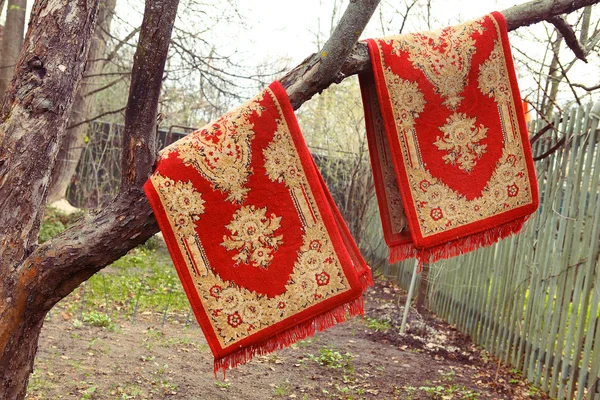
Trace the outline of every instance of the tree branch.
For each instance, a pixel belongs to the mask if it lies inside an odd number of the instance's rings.
[[[575,33],[573,29],[561,16],[555,16],[548,19],[549,22],[553,24],[558,31],[563,37],[567,45],[573,52],[575,56],[586,63],[588,62],[583,47],[577,38]]]
[[[73,125],[68,126],[67,129],[71,129],[75,128],[84,124],[88,124],[89,123],[105,116],[120,113],[126,110],[126,107],[122,107],[114,110],[110,110],[96,115],[91,118],[79,122]]]
[[[303,103],[322,91],[332,84],[338,82],[340,77],[345,77],[363,72],[370,69],[370,61],[367,47],[365,43],[360,42],[355,44],[353,49],[345,60],[339,73],[334,76],[329,76],[328,80],[313,82],[308,79],[306,75],[311,74],[314,54],[283,77],[281,81],[291,99],[294,109],[298,109]],[[543,21],[558,15],[572,12],[587,6],[599,3],[600,0],[536,0],[515,6],[502,11],[507,23],[507,27],[509,31]]]
[[[596,85],[589,87],[582,84],[576,83],[572,83],[572,86],[581,88],[589,92],[594,91],[600,89],[600,83]]]
[[[293,71],[300,72],[296,74],[287,74],[281,81],[286,89],[293,107],[297,109],[300,105],[315,94],[313,88],[327,87],[333,82],[341,82],[348,74],[340,73],[354,46],[380,1],[378,0],[355,0],[350,2],[338,25],[335,29],[331,37],[325,44],[319,54],[314,54],[302,64]]]
[[[566,136],[564,136],[559,140],[558,140],[556,144],[552,146],[552,147],[542,154],[534,157],[534,161],[538,161],[543,159],[547,157],[555,152],[561,147],[565,144],[566,138]]]
[[[502,11],[507,23],[508,30],[511,31],[521,27],[528,26],[551,18],[558,15],[570,13],[584,7],[597,4],[598,0],[535,0],[523,4],[517,5]]]
[[[123,134],[123,141],[121,171],[121,191],[126,191],[133,187],[139,191],[152,172],[156,154],[156,121],[158,102],[162,85],[162,79],[172,32],[179,0],[167,0],[159,1],[147,0],[138,45],[134,59],[129,96],[125,116],[125,126]]]
[[[125,38],[121,40],[117,39],[118,43],[111,52],[106,58],[103,62],[103,68],[117,55],[119,50],[126,44],[130,44],[128,43],[139,31],[140,29],[141,28],[137,27],[131,31]]]

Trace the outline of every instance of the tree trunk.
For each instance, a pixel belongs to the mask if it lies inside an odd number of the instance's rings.
[[[17,66],[14,83],[6,98],[0,116],[0,244],[0,399],[20,399],[24,397],[29,375],[32,370],[40,330],[48,310],[96,272],[146,240],[158,229],[142,190],[142,184],[152,171],[157,106],[167,52],[179,0],[147,0],[137,52],[135,56],[128,109],[138,111],[128,113],[126,118],[127,162],[127,179],[118,197],[101,212],[82,220],[55,240],[49,241],[40,246],[36,244],[40,220],[43,213],[52,161],[56,156],[77,85],[81,78],[91,39],[98,5],[98,0],[52,0],[37,2],[32,12],[32,21],[26,40],[25,50]],[[43,36],[53,38],[44,42],[39,38]],[[142,127],[136,133],[131,127]]]
[[[65,197],[67,189],[74,174],[84,146],[84,141],[89,125],[85,121],[93,116],[95,109],[95,95],[87,96],[89,92],[97,88],[102,81],[99,76],[105,64],[103,59],[106,55],[106,42],[108,38],[106,32],[110,32],[111,23],[116,3],[116,0],[100,0],[96,29],[89,51],[84,74],[90,76],[82,80],[74,102],[65,137],[60,148],[52,174],[49,188],[48,203],[52,203]]]
[[[33,310],[28,307],[28,293],[23,289],[28,286],[15,281],[12,296],[6,301],[8,308],[1,311],[3,325],[0,329],[0,399],[20,399],[24,397],[29,376],[33,369],[34,360],[39,336],[46,312],[41,310]]]
[[[14,67],[18,58],[23,43],[23,39],[25,22],[26,0],[8,0],[6,23],[3,30],[3,35],[0,54],[0,102],[9,85]]]
[[[542,109],[546,118],[550,118],[555,107],[558,91],[562,78],[559,67],[559,57],[560,47],[563,41],[563,37],[558,33],[559,35],[554,43],[552,43],[552,49],[553,55],[551,63],[548,69],[548,74],[544,92],[545,97],[543,102],[544,106]]]
[[[98,0],[51,0],[36,2],[32,10],[30,26],[21,55],[16,64],[13,84],[8,87],[0,113],[0,344],[0,399],[21,399],[24,395],[29,374],[32,369],[39,333],[48,307],[44,306],[45,295],[39,290],[50,282],[40,279],[36,261],[24,262],[36,246],[40,222],[43,215],[49,179],[77,87],[81,78],[96,17]]]

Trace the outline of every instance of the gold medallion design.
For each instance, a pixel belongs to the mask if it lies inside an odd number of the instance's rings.
[[[486,137],[487,129],[482,125],[475,127],[475,118],[468,118],[464,113],[455,113],[448,118],[446,124],[439,129],[445,134],[442,137],[438,136],[434,144],[438,149],[448,153],[442,157],[449,164],[456,165],[462,170],[466,172],[471,172],[477,161],[486,151],[487,145],[478,143]]]
[[[479,90],[484,94],[494,98],[497,103],[506,103],[511,101],[510,88],[508,84],[509,80],[505,66],[501,43],[497,39],[494,44],[494,48],[489,57],[486,61],[482,63],[478,77]]]
[[[409,59],[414,66],[422,71],[430,82],[434,85],[436,92],[444,98],[443,104],[453,110],[457,108],[462,100],[461,93],[466,85],[471,63],[472,55],[476,52],[475,41],[472,36],[476,32],[483,33],[482,19],[452,27],[448,27],[437,31],[395,36],[385,40],[386,43],[392,44],[395,54],[402,52],[408,53]]]
[[[258,208],[254,206],[244,206],[236,211],[231,222],[226,227],[230,230],[231,235],[223,237],[223,241],[221,245],[231,251],[236,250],[239,252],[231,258],[237,263],[235,264],[243,263],[258,267],[267,268],[273,258],[273,254],[283,242],[283,235],[274,236],[274,232],[280,227],[281,217],[276,217],[274,214],[266,215],[267,208]]]
[[[228,194],[227,200],[236,203],[242,202],[249,190],[245,186],[252,171],[251,166],[251,141],[255,134],[253,125],[250,121],[250,116],[254,113],[261,115],[263,108],[259,105],[260,98],[256,98],[241,106],[234,111],[225,115],[206,127],[187,136],[183,139],[164,149],[161,153],[161,157],[165,158],[175,151],[185,165],[194,167],[202,176],[209,180],[215,189]]]
[[[417,82],[411,82],[401,78],[394,74],[390,68],[385,68],[384,73],[393,107],[396,111],[395,118],[396,125],[399,131],[410,130],[415,124],[415,120],[424,109],[426,102],[423,94],[419,88]]]
[[[167,205],[167,209],[173,216],[173,225],[176,233],[185,236],[191,235],[195,234],[194,228],[195,228],[194,222],[200,220],[200,215],[204,213],[204,202],[200,193],[195,190],[191,182],[184,182],[170,179],[170,178],[158,174],[152,177],[153,181],[157,189],[173,200]]]

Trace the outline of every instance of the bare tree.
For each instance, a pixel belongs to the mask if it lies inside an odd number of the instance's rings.
[[[14,66],[18,58],[23,43],[23,39],[25,22],[26,0],[9,0],[7,7],[7,19],[3,31],[0,55],[0,100],[7,88],[11,79]],[[0,5],[0,11],[3,9]]]
[[[23,399],[35,355],[39,334],[46,314],[50,308],[92,275],[156,233],[159,229],[141,188],[152,171],[155,158],[156,114],[164,67],[178,0],[147,0],[131,77],[123,143],[121,189],[115,200],[102,210],[86,216],[71,228],[41,245],[36,244],[46,200],[51,172],[61,143],[93,35],[99,0],[38,0],[34,5],[26,39],[0,113],[0,256],[0,399]],[[377,5],[379,0],[357,0],[350,3],[333,34],[322,50],[286,75],[282,81],[296,109],[316,93],[345,77],[368,69],[369,62],[365,46],[355,44]],[[504,10],[510,30],[596,3],[600,0],[559,0],[541,5],[538,1]]]

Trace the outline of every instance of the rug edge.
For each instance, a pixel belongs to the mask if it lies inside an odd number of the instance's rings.
[[[226,371],[248,362],[255,356],[262,356],[287,347],[297,342],[340,323],[345,322],[351,318],[360,315],[364,315],[364,298],[362,294],[359,297],[339,305],[324,313],[297,324],[259,343],[244,348],[220,358],[214,358],[214,375],[217,376],[218,371],[222,370],[224,379],[226,377]]]

